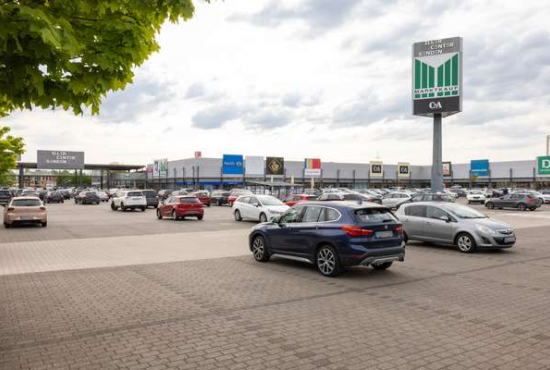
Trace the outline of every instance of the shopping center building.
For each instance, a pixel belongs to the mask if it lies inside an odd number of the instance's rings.
[[[193,158],[169,161],[163,160],[147,165],[145,186],[158,189],[169,189],[185,187],[208,188],[229,188],[268,183],[283,183],[310,187],[313,181],[314,187],[341,187],[356,188],[401,186],[406,187],[426,187],[430,185],[431,165],[388,164],[382,163],[380,172],[374,174],[371,170],[372,163],[351,163],[323,162],[317,176],[307,175],[305,161],[292,161],[279,158],[282,169],[278,175],[272,175],[267,162],[273,158],[253,157],[241,157],[241,162],[225,163],[223,158]],[[464,187],[520,187],[541,188],[550,187],[550,176],[538,175],[537,159],[520,161],[494,162],[483,160],[470,163],[453,163],[448,165],[445,180],[445,186],[460,185]],[[251,166],[247,165],[247,158],[254,159],[254,170],[250,171]],[[473,168],[475,162],[481,162],[486,168]],[[402,174],[401,167],[407,165],[407,173]],[[258,158],[263,161],[258,164]]]

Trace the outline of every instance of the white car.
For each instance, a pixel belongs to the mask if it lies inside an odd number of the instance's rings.
[[[98,195],[100,199],[100,201],[104,202],[108,202],[109,198],[109,195],[104,191],[98,191]]]
[[[479,190],[471,190],[466,196],[468,204],[479,202],[479,203],[484,204],[487,199],[486,192]]]
[[[111,205],[111,209],[115,211],[119,209],[125,211],[129,209],[133,210],[138,209],[145,211],[147,207],[147,201],[145,196],[142,191],[136,190],[120,190],[115,193],[112,199]]]
[[[289,207],[275,197],[268,195],[244,195],[236,199],[232,206],[232,210],[236,221],[240,221],[244,219],[253,220],[263,222],[267,222],[281,216]]]
[[[446,194],[450,196],[454,199],[456,199],[458,196],[458,194],[453,192],[448,189],[446,189],[444,190],[445,194]]]

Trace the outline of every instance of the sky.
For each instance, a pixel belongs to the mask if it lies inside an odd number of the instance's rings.
[[[411,114],[411,46],[414,42],[458,36],[463,37],[464,63],[463,112],[443,119],[443,160],[459,163],[484,158],[494,161],[534,159],[545,152],[545,135],[550,133],[550,10],[547,0],[401,0],[253,0],[214,0],[210,4],[195,0],[196,12],[191,20],[163,26],[158,38],[161,49],[135,71],[134,82],[123,91],[111,93],[103,100],[99,116],[77,115],[61,110],[16,111],[2,122],[12,128],[12,134],[25,138],[27,151],[22,160],[36,161],[36,149],[85,151],[86,163],[107,163],[146,164],[160,158],[174,160],[192,157],[196,150],[209,159],[229,154],[281,156],[290,161],[316,157],[327,162],[365,163],[378,159],[387,163],[408,162],[419,165],[431,163],[432,119]]]

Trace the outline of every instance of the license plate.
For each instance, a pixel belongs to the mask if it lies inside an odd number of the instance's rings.
[[[31,216],[21,216],[20,219],[21,220],[23,221],[32,220],[35,218]]]
[[[381,232],[376,232],[375,236],[377,237],[375,238],[388,238],[393,237],[393,231],[379,231]]]
[[[508,238],[504,238],[504,242],[507,243],[513,243],[517,240],[516,239],[515,237],[506,237]]]

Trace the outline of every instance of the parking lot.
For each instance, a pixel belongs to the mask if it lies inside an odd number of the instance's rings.
[[[256,263],[248,251],[247,237],[251,222],[235,222],[229,207],[207,207],[204,220],[157,220],[153,210],[129,212],[111,211],[108,204],[79,206],[70,202],[48,205],[48,227],[20,227],[0,230],[0,369],[428,369],[550,369],[550,242],[550,205],[533,212],[486,210],[482,205],[471,206],[516,228],[518,242],[512,249],[463,254],[452,248],[412,242],[407,246],[405,263],[396,263],[387,272],[358,267],[334,279],[321,277],[312,266],[274,258],[267,264]]]

